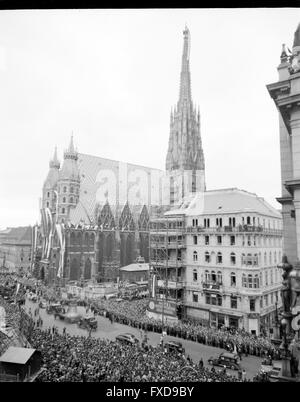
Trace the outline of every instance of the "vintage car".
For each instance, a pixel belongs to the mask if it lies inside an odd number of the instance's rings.
[[[51,303],[50,305],[46,307],[46,311],[49,315],[50,314],[65,313],[65,311],[63,307],[62,307],[60,303]]]
[[[218,358],[211,357],[208,359],[208,363],[215,366],[220,366],[228,368],[234,370],[241,370],[241,367],[238,361],[239,360],[239,356],[238,355],[234,353],[225,352],[220,354]]]
[[[77,324],[78,326],[79,327],[85,329],[90,329],[90,328],[95,331],[97,330],[98,323],[97,323],[96,319],[92,316],[81,317]]]
[[[281,370],[281,364],[277,363],[273,363],[271,359],[264,359],[261,364],[261,371],[262,373],[266,373],[271,376],[275,377],[278,376]]]
[[[184,354],[185,350],[181,342],[175,341],[168,341],[164,342],[164,348],[170,353],[175,352],[179,353]]]
[[[116,340],[123,343],[132,345],[138,343],[139,343],[139,341],[133,334],[129,333],[123,333],[125,334],[121,334],[116,337]]]

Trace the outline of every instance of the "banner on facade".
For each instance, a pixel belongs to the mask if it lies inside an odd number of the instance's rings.
[[[59,266],[57,274],[57,275],[60,279],[63,275],[64,264],[65,244],[65,238],[64,225],[62,224],[56,224],[56,230],[58,237],[60,249]]]

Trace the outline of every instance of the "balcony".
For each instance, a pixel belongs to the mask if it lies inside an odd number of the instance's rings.
[[[222,287],[222,283],[214,282],[202,282],[202,286],[204,291],[220,291]]]
[[[251,288],[241,287],[239,290],[241,295],[245,295],[249,296],[254,295],[252,296],[257,296],[263,293],[261,288]]]
[[[250,257],[242,257],[241,263],[242,265],[258,267],[258,258],[256,257],[252,257],[248,256]]]

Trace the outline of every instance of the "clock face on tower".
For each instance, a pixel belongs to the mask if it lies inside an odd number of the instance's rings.
[[[150,301],[149,303],[149,307],[152,311],[153,309],[154,311],[155,305],[153,301]]]

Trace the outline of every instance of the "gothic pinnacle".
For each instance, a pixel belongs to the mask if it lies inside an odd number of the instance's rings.
[[[293,48],[298,47],[300,47],[300,23],[299,23],[297,28],[294,34],[294,39]]]

